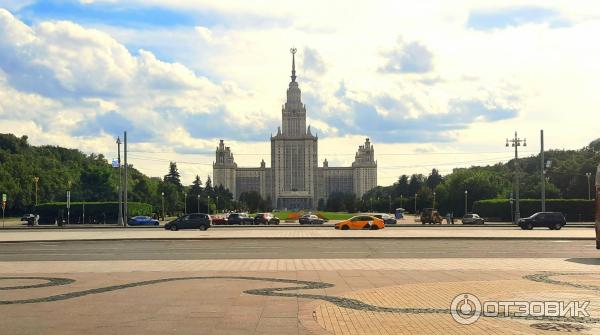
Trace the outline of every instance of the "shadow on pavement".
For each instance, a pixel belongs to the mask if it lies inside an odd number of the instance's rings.
[[[600,265],[600,257],[598,258],[574,258],[566,259],[566,261],[580,264],[593,265]]]

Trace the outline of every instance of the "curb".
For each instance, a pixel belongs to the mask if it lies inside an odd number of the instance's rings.
[[[81,241],[86,242],[119,241],[209,241],[213,240],[218,241],[228,240],[232,241],[239,240],[494,240],[498,241],[519,240],[525,240],[540,241],[544,240],[565,241],[596,241],[595,237],[458,237],[460,236],[453,237],[443,236],[445,237],[422,236],[420,237],[200,237],[178,238],[167,237],[145,238],[119,238],[103,239],[99,238],[81,239],[41,239],[10,241],[0,241],[0,244],[11,243],[55,242],[77,242]]]

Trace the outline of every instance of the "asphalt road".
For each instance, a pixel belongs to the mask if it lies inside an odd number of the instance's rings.
[[[538,240],[492,240],[430,239],[425,240],[411,239],[392,240],[368,239],[329,240],[325,239],[314,240],[308,239],[280,240],[270,240],[170,240],[150,241],[146,240],[110,241],[31,242],[17,243],[0,243],[0,261],[42,261],[127,260],[246,259],[291,259],[332,258],[595,258],[600,256],[593,241],[579,240],[568,241]]]

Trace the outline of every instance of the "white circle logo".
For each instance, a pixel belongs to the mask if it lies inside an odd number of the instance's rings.
[[[481,316],[482,312],[482,305],[479,299],[475,296],[469,293],[463,293],[458,295],[452,300],[451,307],[451,315],[454,320],[459,323],[464,325],[468,325],[473,323],[477,321]]]

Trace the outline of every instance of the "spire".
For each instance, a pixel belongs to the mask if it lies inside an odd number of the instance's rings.
[[[292,77],[291,75],[292,82],[295,82],[296,78],[295,69],[295,54],[297,50],[296,48],[291,48],[290,51],[292,55]]]

